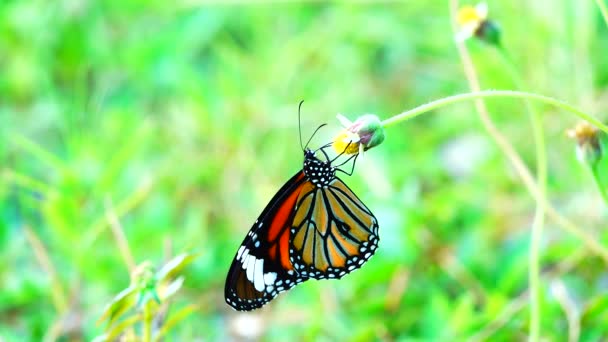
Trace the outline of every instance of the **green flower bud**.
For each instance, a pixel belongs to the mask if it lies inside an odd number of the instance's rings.
[[[491,45],[500,46],[500,42],[501,34],[499,26],[494,21],[486,20],[480,23],[480,25],[474,34],[477,38]]]
[[[385,138],[384,129],[380,120],[375,114],[365,114],[357,119],[355,122],[351,122],[342,115],[338,115],[338,118],[346,128],[334,139],[333,146],[337,153],[352,154],[356,154],[374,147],[382,143]]]

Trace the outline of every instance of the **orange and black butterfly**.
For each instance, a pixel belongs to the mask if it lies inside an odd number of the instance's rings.
[[[374,254],[379,241],[377,219],[359,198],[336,175],[337,170],[350,175],[339,168],[351,159],[337,166],[331,165],[338,157],[331,160],[324,149],[332,144],[328,144],[315,151],[302,146],[304,154],[303,168],[292,177],[274,196],[253,225],[238,250],[228,273],[225,286],[225,301],[238,311],[247,311],[260,308],[281,293],[308,279],[338,279],[360,267]],[[320,151],[326,160],[319,159],[315,154]],[[357,155],[354,155],[353,170]]]

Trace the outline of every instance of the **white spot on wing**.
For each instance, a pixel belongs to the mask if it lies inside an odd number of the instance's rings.
[[[254,286],[257,291],[262,292],[264,289],[264,283],[263,266],[264,260],[262,259],[256,259],[255,261],[254,274],[254,281],[253,279]]]
[[[236,259],[240,259],[242,254],[245,249],[245,246],[241,246],[238,251],[237,254],[237,255]]]
[[[245,263],[247,259],[247,257],[249,254],[249,249],[245,248],[241,256],[241,261],[243,264],[243,268],[245,268]]]
[[[253,282],[254,280],[254,267],[256,259],[254,256],[249,255],[247,260],[247,264],[245,268],[247,277],[249,281]]]
[[[275,272],[268,272],[270,273],[265,273],[263,277],[264,277],[264,282],[266,285],[270,285],[274,283],[276,279],[277,275]]]

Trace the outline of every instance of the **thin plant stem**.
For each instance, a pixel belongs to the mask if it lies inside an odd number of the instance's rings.
[[[563,281],[559,279],[551,280],[551,293],[552,295],[560,305],[566,317],[568,324],[568,342],[574,342],[579,341],[580,335],[580,313],[574,300],[569,296],[568,291]]]
[[[492,321],[484,327],[478,330],[474,335],[469,337],[468,341],[474,342],[491,340],[490,337],[503,327],[521,310],[525,307],[529,294],[529,290],[526,290],[513,300],[498,313],[497,313]],[[550,269],[543,272],[541,276],[549,281],[569,272],[587,257],[586,250],[579,249],[564,259],[555,266]]]
[[[501,90],[488,90],[462,94],[452,96],[433,101],[397,115],[382,122],[383,126],[386,127],[415,117],[430,111],[450,104],[487,97],[497,97],[530,98],[553,104],[572,112],[578,116],[589,121],[605,132],[608,131],[608,128],[596,119],[561,101],[545,97],[541,95],[515,91]],[[512,146],[508,141],[496,128],[487,115],[481,119],[484,125],[499,147],[508,158],[521,178],[525,186],[536,201],[541,201],[539,189],[534,180],[530,172]],[[543,204],[546,210],[546,214],[565,231],[579,239],[591,250],[608,264],[608,250],[598,242],[596,238],[582,230],[563,216],[545,200]]]
[[[536,202],[536,208],[532,226],[530,243],[529,266],[530,302],[530,309],[531,313],[530,320],[530,341],[538,341],[540,337],[541,314],[540,301],[540,247],[544,222],[544,198],[546,191],[546,166],[545,171],[539,170],[537,176],[540,189],[540,197]]]
[[[142,337],[142,341],[145,342],[150,342],[151,340],[152,321],[153,317],[152,316],[151,307],[150,303],[145,303],[143,307],[143,318]]]
[[[107,196],[105,201],[106,209],[106,216],[111,231],[114,237],[119,250],[123,258],[125,264],[130,274],[134,274],[133,273],[136,267],[136,265],[123,229],[115,212],[110,198],[111,197]]]
[[[546,103],[572,113],[578,117],[592,124],[604,132],[608,133],[608,127],[594,117],[561,100],[538,94],[511,90],[483,90],[449,96],[424,104],[396,115],[381,122],[384,127],[388,127],[393,125],[413,118],[425,113],[451,104],[484,98],[515,98],[532,100]]]
[[[530,251],[530,306],[531,312],[529,341],[538,341],[540,337],[540,315],[539,294],[540,273],[539,248],[544,218],[543,211],[547,210],[547,214],[562,223],[567,223],[561,227],[582,238],[584,242],[592,249],[597,249],[605,260],[605,249],[594,239],[559,215],[556,210],[552,208],[546,199],[546,155],[542,130],[542,123],[539,116],[529,102],[526,99],[526,106],[531,115],[537,150],[537,179],[540,184],[536,185],[528,169],[512,145],[498,130],[491,119],[483,100],[477,99],[475,103],[478,113],[485,128],[505,154],[511,161],[528,189],[535,199],[537,206],[531,234]],[[468,51],[462,42],[457,42],[457,46],[469,85],[473,92],[481,90],[477,74],[472,60]],[[522,82],[514,65],[505,50],[501,47],[499,51],[518,88],[522,89]],[[455,30],[455,18],[459,0],[450,0],[450,10],[452,21],[452,26]],[[562,106],[555,103],[554,98],[548,102],[566,110],[574,109],[570,105]],[[577,115],[581,114],[579,110],[574,108]]]
[[[605,188],[600,180],[599,167],[600,166],[596,163],[595,165],[591,166],[591,172],[594,180],[602,198],[607,205],[608,205],[608,189]]]
[[[538,341],[540,337],[541,316],[540,299],[540,247],[544,223],[544,219],[546,196],[547,162],[546,150],[542,120],[542,116],[536,111],[534,106],[528,100],[524,100],[526,107],[530,115],[536,149],[536,177],[539,190],[539,196],[540,200],[536,201],[536,207],[531,231],[529,261],[530,312],[530,341]],[[497,47],[497,51],[517,88],[521,90],[526,89],[524,82],[507,50],[502,45]]]
[[[24,226],[23,228],[25,236],[32,248],[32,250],[36,259],[42,268],[50,278],[51,282],[51,297],[55,308],[58,314],[63,315],[68,309],[69,304],[68,301],[68,297],[64,290],[57,272],[42,241],[29,226]]]
[[[119,218],[125,215],[141,204],[148,196],[154,184],[155,180],[152,176],[144,176],[135,191],[129,195],[114,207],[114,211],[117,217]],[[107,223],[107,218],[105,212],[101,216],[94,220],[83,239],[82,245],[85,250],[93,245],[104,230]]]
[[[596,0],[597,5],[607,26],[608,28],[608,10],[605,0]]]

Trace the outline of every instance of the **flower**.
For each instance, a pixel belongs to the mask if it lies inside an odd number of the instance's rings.
[[[585,164],[587,163],[592,166],[599,161],[602,155],[602,145],[600,142],[600,136],[601,132],[596,128],[587,122],[581,122],[574,128],[567,131],[569,137],[577,140],[577,148],[576,150],[577,156],[580,162]]]
[[[340,154],[358,154],[378,145],[384,141],[384,130],[380,120],[376,115],[370,114],[363,115],[353,122],[352,122],[342,115],[338,113],[337,118],[345,128],[334,138],[332,146],[336,152]]]
[[[360,139],[357,134],[353,133],[346,129],[344,129],[334,138],[333,147],[337,153],[351,154],[355,154],[359,153],[362,146],[360,143]]]
[[[487,43],[494,45],[500,45],[500,31],[496,23],[488,19],[488,7],[486,2],[481,2],[474,7],[468,5],[461,8],[457,15],[457,22],[459,26],[459,30],[456,35],[456,41],[464,41],[473,37],[474,36]]]

